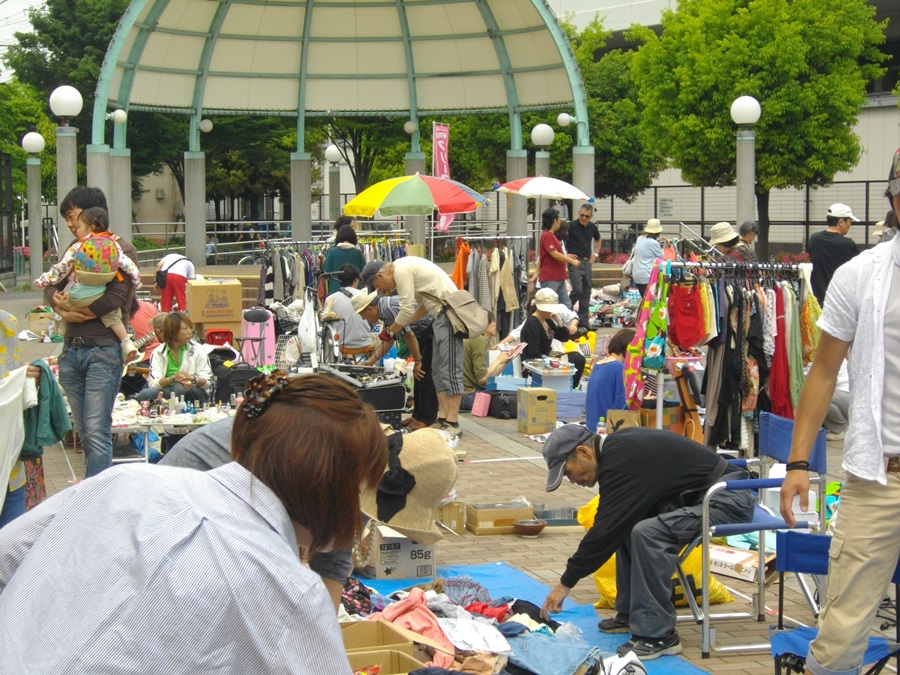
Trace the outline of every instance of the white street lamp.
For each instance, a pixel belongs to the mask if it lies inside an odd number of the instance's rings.
[[[76,116],[81,112],[83,105],[83,98],[79,91],[73,87],[68,85],[64,85],[55,89],[51,94],[49,100],[50,108],[54,115],[61,118],[63,127],[67,125],[69,119]]]
[[[418,130],[418,126],[415,122],[411,120],[407,120],[403,126],[404,132],[410,135],[414,134]]]
[[[213,122],[207,118],[203,118],[199,123],[199,130],[204,133],[208,133],[211,132],[214,126]]]
[[[42,205],[42,193],[40,163],[39,153],[43,152],[45,145],[45,139],[37,132],[28,132],[23,138],[21,143],[24,150],[30,154],[26,161],[28,212],[29,225],[28,230],[30,269],[31,278],[35,278],[43,272],[43,238]]]
[[[759,102],[751,96],[744,95],[737,98],[732,104],[730,109],[731,117],[738,128],[736,136],[736,226],[739,227],[743,222],[756,220],[755,213],[755,132],[752,126],[760,119],[761,109]]]
[[[324,154],[325,159],[330,163],[329,172],[329,211],[332,222],[336,220],[340,214],[340,164],[343,159],[341,151],[335,144],[331,144],[325,149]]]
[[[547,124],[541,123],[532,128],[531,135],[531,139],[533,143],[537,148],[535,155],[535,176],[550,176],[550,153],[545,149],[552,144],[555,138],[555,131]],[[535,214],[538,219],[543,212],[543,198],[537,197],[535,205]]]
[[[106,114],[106,119],[109,121],[113,121],[114,124],[124,124],[127,120],[128,115],[125,110],[117,109]]]

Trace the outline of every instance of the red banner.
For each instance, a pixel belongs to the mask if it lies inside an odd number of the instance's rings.
[[[433,128],[432,175],[436,177],[445,178],[450,178],[449,159],[449,125],[443,124],[433,123]],[[434,226],[437,231],[445,232],[449,231],[450,225],[455,218],[454,214],[441,214],[441,220]]]

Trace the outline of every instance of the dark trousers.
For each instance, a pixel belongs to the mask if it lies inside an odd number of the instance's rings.
[[[436,423],[438,412],[438,402],[431,370],[433,347],[433,333],[430,329],[421,336],[417,336],[422,360],[422,364],[425,369],[425,376],[420,380],[415,381],[413,394],[414,406],[413,417],[420,422],[430,425]]]
[[[569,280],[572,286],[572,290],[569,295],[572,308],[578,303],[578,309],[579,323],[586,327],[589,327],[589,310],[592,282],[592,269],[590,258],[580,258],[581,265],[577,266],[568,266]]]

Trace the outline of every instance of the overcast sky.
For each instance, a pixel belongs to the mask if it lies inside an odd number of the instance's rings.
[[[42,4],[41,0],[0,0],[0,54],[5,53],[6,49],[14,43],[14,33],[19,32],[30,32],[30,26],[27,16],[27,11],[30,7]],[[7,71],[4,65],[0,62],[0,81],[6,81],[11,77],[11,73]]]

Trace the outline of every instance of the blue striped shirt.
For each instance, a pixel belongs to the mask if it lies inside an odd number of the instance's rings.
[[[278,498],[240,465],[231,463],[206,473],[151,465],[113,468],[64,491],[0,530],[0,615],[8,618],[0,635],[0,662],[4,671],[20,673],[255,673],[350,674],[332,602],[318,576],[300,564],[293,525]]]

